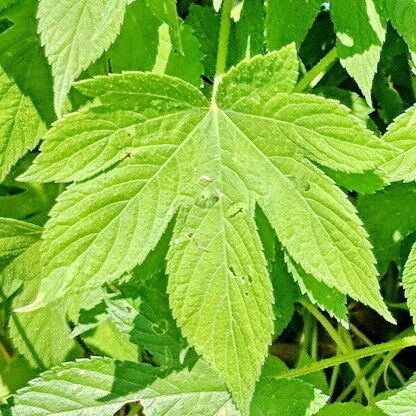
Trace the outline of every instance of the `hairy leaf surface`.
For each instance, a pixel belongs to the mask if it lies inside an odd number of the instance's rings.
[[[29,98],[23,95],[17,86],[0,67],[0,182],[2,182],[14,164],[29,150],[35,147],[45,129],[36,109]]]
[[[157,416],[162,414],[170,416],[182,416],[186,414],[202,414],[209,416],[238,416],[228,392],[211,368],[201,361],[197,363],[193,369],[167,375],[164,379],[156,377],[164,375],[161,371],[146,364],[116,361],[104,358],[93,358],[89,360],[82,360],[72,363],[68,363],[42,374],[40,378],[32,380],[29,387],[19,390],[15,398],[15,405],[11,409],[11,416],[49,416],[59,415],[76,416],[81,414],[87,416],[113,416],[125,403],[140,401],[147,416]]]
[[[397,181],[410,182],[416,180],[416,131],[415,127],[416,121],[416,106],[413,106],[404,113],[397,117],[389,127],[387,132],[383,138],[385,142],[399,149],[400,151],[388,158],[385,163],[379,166],[379,169],[383,175],[385,175],[388,181],[393,182]]]
[[[0,34],[0,65],[7,74],[17,85],[24,94],[30,97],[43,119],[48,123],[52,122],[55,118],[55,113],[53,107],[53,101],[52,80],[51,71],[44,53],[37,31],[37,26],[36,13],[38,2],[31,0],[20,0],[5,10],[0,15],[0,19],[9,20],[13,25]]]
[[[247,414],[249,403],[272,332],[272,289],[254,218],[256,203],[261,207],[286,251],[306,272],[325,284],[369,305],[389,320],[393,320],[379,293],[374,260],[364,229],[346,197],[312,161],[346,172],[362,172],[376,167],[392,151],[367,130],[338,102],[315,96],[291,93],[297,77],[297,60],[294,46],[246,61],[227,73],[216,87],[210,103],[197,89],[177,79],[149,74],[134,73],[98,78],[77,84],[83,94],[98,98],[94,103],[58,122],[48,133],[40,156],[24,178],[32,180],[84,181],[72,185],[61,195],[53,209],[44,236],[44,279],[41,292],[47,302],[75,289],[81,290],[118,277],[143,261],[157,243],[171,219],[175,216],[175,226],[168,257],[168,290],[173,314],[191,346],[217,369],[226,382],[243,413]]]
[[[410,382],[409,384],[399,391],[386,399],[376,402],[376,405],[380,408],[389,416],[410,416],[414,415],[415,410],[416,406],[416,382]]]
[[[29,223],[8,218],[0,218],[0,259],[3,259],[17,256],[27,249],[31,245],[39,239],[42,231],[41,227]]]
[[[65,0],[58,2],[54,0],[41,0],[39,4],[38,13],[39,24],[38,28],[47,58],[52,66],[52,72],[54,79],[54,100],[56,112],[59,118],[64,112],[64,103],[73,81],[113,43],[118,33],[123,20],[126,6],[133,0],[112,0],[108,1],[100,0]]]

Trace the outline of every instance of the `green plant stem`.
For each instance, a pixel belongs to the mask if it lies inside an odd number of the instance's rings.
[[[396,303],[388,302],[386,300],[386,305],[391,308],[396,309],[398,309],[408,311],[408,307],[407,302]]]
[[[350,383],[341,393],[337,398],[336,401],[339,402],[343,401],[344,399],[348,397],[348,396],[358,384],[358,382],[357,378],[354,378]],[[362,377],[365,377],[374,367],[380,359],[379,355],[374,357],[372,357],[372,358],[362,370],[361,373]]]
[[[337,51],[335,47],[329,51],[318,63],[307,72],[297,85],[294,90],[296,92],[301,92],[310,87],[310,85],[317,77],[322,76],[330,69],[335,62],[337,58]]]
[[[380,365],[377,370],[374,374],[372,378],[372,389],[374,395],[379,380],[388,367],[390,363],[398,353],[399,351],[395,350],[397,351],[391,351],[384,357],[383,361]]]
[[[279,379],[299,377],[311,373],[316,372],[331,367],[348,362],[351,360],[356,360],[370,356],[382,354],[391,351],[398,351],[408,347],[412,347],[416,346],[416,335],[407,337],[380,344],[375,345],[356,350],[347,354],[342,354],[326,359],[298,368],[294,369],[278,374],[275,378]]]
[[[338,378],[340,367],[339,365],[335,366],[334,365],[333,371],[331,375],[330,383],[329,388],[329,397],[332,397],[334,393]],[[356,378],[353,379],[356,380]]]
[[[12,361],[12,357],[9,353],[4,345],[0,339],[0,356],[5,363],[8,364]]]
[[[350,327],[352,332],[362,339],[367,345],[374,345],[374,343],[359,330],[356,326],[350,323]],[[392,370],[401,384],[405,384],[406,381],[398,368],[394,363],[395,362],[390,362],[389,365]]]
[[[138,403],[133,403],[131,404],[130,405],[130,409],[127,415],[125,416],[137,416],[139,414],[140,406]]]
[[[229,40],[230,28],[231,23],[230,16],[233,5],[233,0],[224,0],[222,6],[220,28],[217,57],[216,70],[215,74],[216,78],[221,76],[225,71],[228,52],[228,44]]]
[[[313,305],[305,300],[301,300],[300,302],[321,324],[330,336],[334,341],[339,349],[343,354],[349,354],[351,350],[350,346],[344,341],[342,337],[323,314]],[[363,391],[369,403],[373,403],[373,397],[372,392],[368,384],[366,379],[361,377],[361,369],[358,363],[359,362],[352,357],[348,362],[352,369],[356,377],[360,380],[360,384]]]

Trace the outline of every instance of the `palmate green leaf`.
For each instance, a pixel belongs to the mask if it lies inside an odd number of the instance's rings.
[[[7,75],[0,66],[0,183],[2,182],[14,164],[29,150],[35,147],[41,135],[45,130],[45,128],[36,109],[29,98],[23,95],[16,84]]]
[[[273,330],[272,315],[272,289],[254,218],[255,203],[261,207],[286,251],[306,272],[325,284],[369,305],[389,320],[393,321],[379,293],[373,256],[363,227],[346,197],[312,161],[346,172],[362,172],[376,167],[390,151],[338,103],[315,96],[291,93],[297,77],[297,60],[294,45],[280,51],[246,61],[225,75],[215,89],[211,103],[196,89],[180,80],[152,74],[134,73],[98,78],[77,84],[83,94],[100,99],[84,109],[61,120],[47,133],[41,155],[25,176],[26,180],[84,181],[72,185],[59,197],[45,231],[43,249],[44,278],[40,293],[46,303],[75,289],[80,290],[117,278],[142,262],[158,241],[171,219],[175,216],[175,226],[168,256],[168,290],[173,314],[190,345],[219,371],[245,415]]]
[[[404,113],[395,119],[393,123],[388,128],[388,132],[383,136],[383,141],[401,150],[385,160],[387,161],[379,166],[379,170],[387,179],[387,181],[392,182],[398,181],[409,182],[416,180],[416,131],[415,127],[416,121],[416,106],[413,106]]]
[[[331,3],[331,17],[334,23],[337,37],[337,52],[342,64],[350,75],[357,83],[364,95],[368,103],[371,105],[371,93],[373,80],[375,75],[386,33],[386,23],[385,19],[381,13],[379,1],[375,0],[338,0]]]
[[[54,79],[54,98],[55,110],[59,118],[64,112],[64,103],[73,81],[113,43],[118,34],[123,21],[126,6],[134,0],[112,0],[108,1],[98,0],[65,0],[58,2],[54,0],[40,0],[38,11],[39,24],[38,29],[46,55],[52,67],[52,72]]]
[[[31,381],[29,387],[19,390],[14,401],[14,405],[10,410],[11,416],[52,416],[57,415],[76,416],[80,415],[87,416],[113,416],[125,403],[139,401],[143,407],[146,416],[179,416],[197,414],[208,416],[239,416],[226,389],[214,371],[201,360],[190,370],[184,370],[178,373],[172,373],[162,378],[158,378],[165,374],[159,370],[146,364],[116,361],[104,358],[93,358],[89,360],[81,360],[74,363],[68,363],[42,374],[40,378]]]
[[[266,20],[267,38],[268,46],[269,50],[275,50],[293,42],[299,47],[320,10],[322,4],[322,0],[267,0],[267,16]]]
[[[376,402],[376,405],[381,409],[389,416],[414,416],[416,409],[416,382],[411,382],[399,391],[386,399]]]
[[[0,65],[10,78],[13,79],[22,93],[30,98],[45,122],[50,123],[56,118],[53,108],[52,78],[50,68],[44,54],[37,31],[37,26],[36,13],[38,2],[31,0],[20,0],[7,9],[0,13],[0,20],[5,19],[11,22],[12,26],[0,34]]]
[[[0,218],[0,259],[5,259],[17,256],[26,250],[32,244],[39,240],[42,231],[41,227],[29,223],[8,218]]]

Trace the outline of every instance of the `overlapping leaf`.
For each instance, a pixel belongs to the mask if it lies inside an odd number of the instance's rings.
[[[410,382],[406,387],[386,399],[379,401],[375,404],[389,416],[412,416],[415,414],[416,404],[416,382]]]
[[[198,362],[193,369],[167,375],[164,379],[156,377],[165,375],[161,371],[146,364],[138,364],[130,362],[121,362],[103,358],[94,358],[90,360],[81,360],[74,363],[69,363],[42,374],[41,378],[31,381],[29,387],[19,390],[15,398],[14,405],[10,410],[12,416],[51,416],[64,414],[68,416],[84,415],[89,416],[112,416],[126,403],[140,401],[147,416],[157,416],[163,414],[171,416],[181,416],[187,414],[203,414],[207,416],[239,416],[228,393],[214,371],[202,361]]]
[[[267,3],[267,16],[266,21],[268,46],[270,50],[280,49],[282,47],[294,41],[299,48],[321,7],[323,1],[317,0],[269,0]]]
[[[44,120],[48,123],[52,122],[55,118],[55,114],[53,108],[53,101],[52,80],[51,71],[44,53],[37,31],[37,25],[36,14],[38,2],[31,0],[21,0],[14,3],[12,6],[1,12],[0,18],[10,22],[11,26],[0,34],[0,65],[7,74],[9,78],[15,82],[22,93],[29,97]]]
[[[414,324],[416,327],[416,245],[414,245],[409,255],[409,257],[406,263],[403,275],[403,284],[407,301],[409,308],[410,313],[413,319]]]
[[[65,99],[74,80],[114,42],[122,24],[126,6],[133,0],[113,0],[109,1],[99,0],[65,0],[58,2],[54,0],[41,0],[39,4],[38,13],[39,24],[38,28],[47,58],[52,66],[52,71],[54,79],[54,97],[55,109],[58,116],[63,115]]]
[[[27,249],[31,245],[39,239],[42,231],[42,228],[29,223],[8,218],[0,218],[0,259],[5,259],[17,256]]]
[[[393,182],[397,181],[410,182],[416,180],[416,130],[415,126],[416,122],[416,106],[411,106],[406,112],[395,119],[393,123],[389,126],[388,130],[382,139],[387,143],[401,150],[388,158],[383,164],[379,166],[379,169],[386,177],[388,181]]]
[[[331,2],[331,16],[334,22],[337,38],[337,52],[342,64],[348,72],[356,81],[364,95],[368,103],[371,104],[371,93],[373,80],[375,75],[386,33],[386,20],[380,12],[379,3],[375,0],[368,0],[364,1],[358,0],[346,0]]]
[[[29,150],[35,147],[45,129],[36,109],[29,98],[23,95],[17,86],[0,67],[0,182],[2,182],[14,164]]]
[[[175,318],[189,342],[224,378],[243,414],[247,414],[250,400],[272,333],[272,289],[254,219],[255,204],[259,204],[291,258],[316,279],[371,306],[387,319],[392,320],[379,292],[373,256],[363,228],[347,198],[312,161],[341,171],[358,173],[376,168],[392,151],[367,130],[340,103],[315,96],[291,93],[297,77],[296,49],[292,46],[275,53],[245,61],[225,75],[215,89],[210,103],[191,85],[170,77],[139,73],[97,78],[77,85],[83,94],[100,99],[85,108],[60,120],[47,134],[41,155],[25,176],[26,180],[84,181],[72,185],[59,197],[44,235],[44,279],[41,292],[47,302],[77,288],[81,290],[118,277],[142,261],[156,244],[171,219],[176,221],[168,258],[170,304]]]

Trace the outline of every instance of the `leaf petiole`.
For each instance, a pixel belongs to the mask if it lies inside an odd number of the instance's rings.
[[[228,46],[231,22],[230,18],[231,12],[233,5],[233,0],[224,0],[222,7],[221,16],[220,30],[218,43],[218,47],[216,68],[215,77],[217,78],[222,75],[225,71],[228,52]]]
[[[300,93],[310,87],[313,82],[317,83],[333,65],[338,57],[336,47],[334,47],[313,67],[309,70],[294,88],[294,92]]]
[[[380,354],[391,351],[398,351],[408,347],[412,347],[416,346],[416,335],[407,337],[380,344],[379,344],[356,350],[347,354],[342,354],[326,359],[298,368],[286,371],[275,376],[276,379],[291,378],[298,377],[315,372],[354,360],[356,360],[367,357]]]

